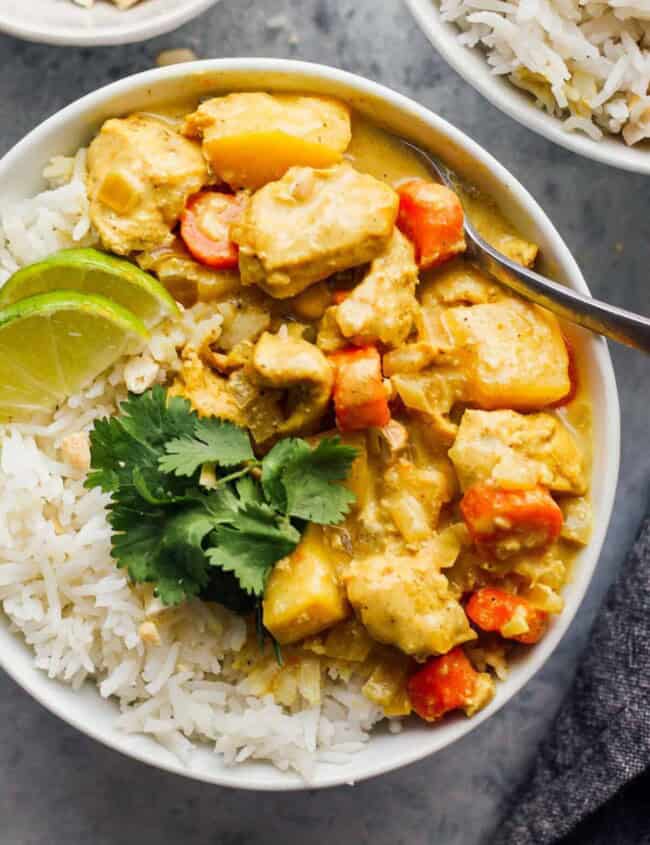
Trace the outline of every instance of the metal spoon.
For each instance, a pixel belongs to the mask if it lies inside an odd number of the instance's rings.
[[[514,262],[487,243],[479,234],[465,214],[464,226],[468,248],[466,256],[489,275],[524,298],[546,308],[565,320],[575,323],[603,336],[650,354],[650,319],[626,310],[580,294],[529,269]],[[454,190],[460,181],[449,169],[430,155],[409,144],[412,149],[422,158],[442,183]]]

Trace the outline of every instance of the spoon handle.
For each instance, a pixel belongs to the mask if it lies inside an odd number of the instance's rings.
[[[618,342],[650,354],[650,319],[626,310],[580,294],[529,269],[512,261],[485,241],[465,215],[465,231],[468,243],[468,257],[489,275],[523,297],[551,311],[560,317]],[[429,154],[412,145],[407,145],[417,154],[446,186],[456,191],[457,178],[446,166]]]
[[[490,275],[525,298],[548,309],[560,317],[618,342],[650,354],[650,319],[578,293],[512,261],[492,247],[480,237],[471,225],[466,223],[466,232],[472,245],[469,251],[469,257]]]

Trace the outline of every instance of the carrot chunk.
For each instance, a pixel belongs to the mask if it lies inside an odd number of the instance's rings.
[[[414,711],[425,721],[435,721],[451,710],[469,707],[476,693],[478,675],[460,646],[440,657],[430,658],[423,668],[414,673],[409,680],[408,691]]]
[[[230,238],[230,225],[240,218],[243,212],[244,202],[243,195],[238,196],[212,191],[202,191],[189,198],[181,218],[180,234],[191,255],[202,264],[218,269],[229,269],[236,268],[238,264],[238,247]]]
[[[464,234],[464,212],[458,196],[446,186],[420,179],[412,179],[398,187],[400,202],[397,222],[398,228],[414,243],[418,265],[422,269],[432,268],[465,251],[466,245]]]
[[[526,644],[535,644],[543,637],[548,625],[548,614],[535,608],[525,599],[495,588],[482,588],[472,594],[465,608],[467,616],[480,628],[485,631],[497,631],[505,637]],[[527,630],[515,634],[518,628],[527,626]]]
[[[387,396],[383,381],[380,355],[375,347],[367,346],[358,348],[347,348],[331,355],[330,360],[336,369],[333,394],[337,426],[343,433],[372,427],[382,427],[390,421],[390,413]]]
[[[559,536],[563,521],[562,511],[546,489],[540,486],[527,490],[508,490],[480,483],[468,488],[460,504],[461,511],[475,545],[485,551],[502,558],[519,551],[545,548]]]

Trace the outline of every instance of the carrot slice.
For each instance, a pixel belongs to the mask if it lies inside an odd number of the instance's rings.
[[[189,198],[181,218],[180,234],[187,248],[194,258],[204,265],[218,269],[229,269],[236,268],[238,264],[238,247],[230,238],[230,225],[240,218],[244,209],[244,195],[237,196],[213,191],[202,191]]]
[[[382,427],[390,421],[390,412],[387,395],[383,382],[381,360],[378,350],[372,346],[354,348],[347,348],[331,355],[330,360],[336,369],[333,394],[337,426],[343,432],[360,430],[372,427]]]
[[[400,229],[414,244],[418,264],[421,269],[428,269],[436,266],[465,251],[466,245],[464,234],[464,212],[458,196],[446,186],[420,179],[412,179],[397,187],[400,200],[397,224]]]
[[[543,548],[549,545],[559,536],[563,521],[562,511],[546,489],[540,486],[527,490],[508,490],[486,484],[479,483],[469,488],[460,503],[461,512],[476,546],[501,557],[526,549],[530,550]]]
[[[441,657],[430,658],[424,667],[411,676],[408,685],[408,691],[414,711],[425,721],[435,721],[450,711],[468,706],[475,694],[478,675],[461,648],[457,647]]]
[[[465,608],[467,616],[480,628],[485,631],[498,631],[503,636],[525,644],[535,644],[540,640],[546,631],[548,624],[548,614],[535,608],[525,599],[495,588],[482,588],[472,594]],[[507,628],[518,615],[528,626],[528,630],[520,634],[509,634]]]

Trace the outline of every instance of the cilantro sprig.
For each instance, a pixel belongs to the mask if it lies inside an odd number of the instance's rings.
[[[335,437],[322,439],[313,449],[304,439],[292,438],[279,441],[263,460],[257,460],[247,431],[226,420],[199,417],[184,398],[170,395],[159,385],[141,396],[131,396],[122,404],[119,415],[96,421],[91,432],[91,470],[85,483],[88,488],[98,487],[110,494],[109,519],[112,529],[112,554],[118,566],[127,569],[133,582],[154,582],[157,595],[169,606],[197,596],[220,602],[238,612],[248,612],[258,604],[275,563],[295,549],[308,522],[331,526],[344,519],[356,497],[339,482],[346,480],[357,452]],[[211,483],[202,484],[204,469],[210,468]]]

